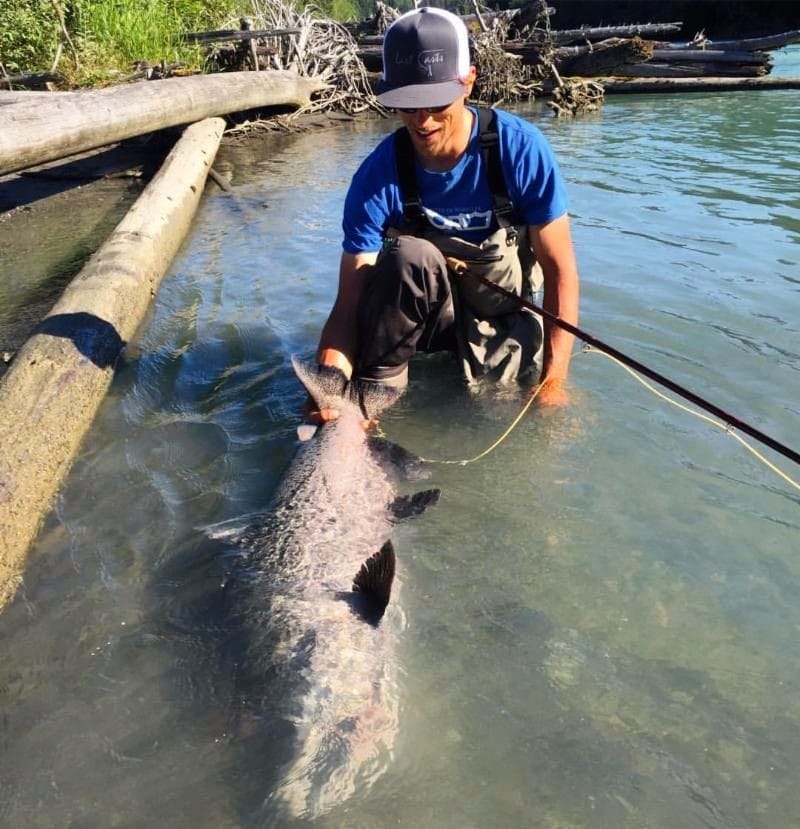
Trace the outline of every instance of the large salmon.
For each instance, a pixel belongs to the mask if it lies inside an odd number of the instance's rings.
[[[368,436],[363,427],[365,416],[374,417],[395,401],[399,393],[392,388],[347,382],[341,372],[294,362],[295,372],[319,408],[337,408],[340,417],[320,427],[314,436],[303,444],[282,479],[271,508],[236,539],[248,555],[246,589],[240,610],[246,628],[245,667],[248,676],[262,676],[274,710],[274,693],[287,694],[282,715],[293,723],[297,736],[295,753],[275,791],[267,799],[267,809],[298,817],[317,817],[348,798],[357,788],[369,786],[389,764],[398,725],[398,702],[393,673],[393,646],[401,619],[399,612],[385,614],[395,577],[395,551],[389,536],[397,519],[419,514],[438,499],[439,490],[428,490],[409,496],[397,496],[392,468],[410,457]]]

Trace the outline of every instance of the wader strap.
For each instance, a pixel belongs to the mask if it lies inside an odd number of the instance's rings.
[[[408,229],[412,231],[411,235],[420,235],[429,224],[423,211],[416,180],[414,151],[408,131],[404,126],[395,131],[395,151],[400,191],[403,202],[403,218]]]
[[[486,167],[494,214],[498,227],[507,228],[517,224],[513,221],[514,215],[514,209],[509,197],[500,157],[499,135],[496,128],[496,115],[494,109],[484,108],[478,108],[478,125],[481,148]]]
[[[493,109],[479,107],[477,111],[478,117],[478,133],[488,179],[494,217],[497,227],[502,228],[513,228],[516,224],[513,205],[509,197],[500,157],[499,136],[496,127],[496,115]],[[421,204],[416,178],[414,150],[408,131],[404,126],[395,131],[395,152],[400,190],[403,203],[403,215],[406,227],[415,236],[430,227]]]

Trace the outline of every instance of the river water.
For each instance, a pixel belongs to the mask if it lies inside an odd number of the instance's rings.
[[[490,456],[469,466],[431,464],[427,486],[442,488],[439,506],[396,530],[403,624],[393,658],[399,726],[390,756],[366,783],[316,821],[319,826],[554,827],[784,827],[800,825],[800,499],[798,492],[722,431],[665,403],[602,355],[581,353],[574,360],[567,409],[533,411]],[[354,167],[391,123],[362,124],[224,149],[219,161],[232,167],[237,201],[209,188],[196,222],[119,374],[36,546],[21,593],[0,619],[0,825],[7,827],[236,827],[306,824],[260,810],[293,753],[291,737],[256,714],[241,718],[246,692],[230,677],[224,589],[230,557],[201,527],[264,508],[298,445],[294,437],[302,395],[288,365],[290,354],[310,355],[335,292],[340,203]],[[800,423],[800,91],[778,92],[609,97],[601,114],[556,122],[538,105],[523,111],[548,134],[567,178],[582,280],[582,326],[796,449]],[[382,421],[388,437],[428,459],[462,459],[478,454],[506,428],[522,406],[522,393],[470,395],[449,358],[436,357],[413,364],[410,392]],[[776,71],[800,76],[800,49],[778,55]],[[797,480],[797,466],[764,452]]]

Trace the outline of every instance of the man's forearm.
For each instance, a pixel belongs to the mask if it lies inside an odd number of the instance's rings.
[[[579,276],[570,234],[568,217],[564,215],[546,225],[531,229],[530,240],[543,272],[544,280],[544,309],[549,313],[573,325],[577,325],[579,309]],[[542,382],[559,383],[567,377],[575,337],[556,324],[545,320],[544,327],[543,361],[541,378]]]
[[[559,381],[567,378],[575,337],[555,323],[544,320],[544,346],[542,372],[542,381]],[[572,274],[556,274],[550,279],[549,290],[546,286],[543,306],[546,311],[573,325],[577,325],[578,319],[579,294],[577,272]]]
[[[317,360],[321,365],[332,366],[340,369],[348,378],[352,376],[358,349],[358,338],[357,315],[352,309],[342,309],[337,301],[322,331],[317,352]]]
[[[367,253],[353,254],[344,253],[341,258],[338,290],[336,300],[322,331],[317,352],[317,359],[320,364],[338,368],[344,372],[347,377],[351,377],[358,357],[358,310],[366,277],[377,259],[377,253]]]

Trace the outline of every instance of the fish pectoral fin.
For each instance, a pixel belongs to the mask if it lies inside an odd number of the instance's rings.
[[[434,505],[438,502],[441,492],[439,489],[422,490],[410,496],[400,496],[394,500],[390,506],[390,510],[393,516],[397,520],[419,516],[424,513],[427,508]]]
[[[388,473],[394,477],[411,481],[415,481],[430,477],[430,472],[426,469],[423,461],[417,456],[395,443],[385,438],[370,434],[367,439],[368,445],[371,451]]]
[[[379,551],[370,556],[362,565],[353,582],[353,591],[359,594],[369,601],[371,605],[382,613],[389,601],[396,568],[396,558],[394,548],[389,539]]]

